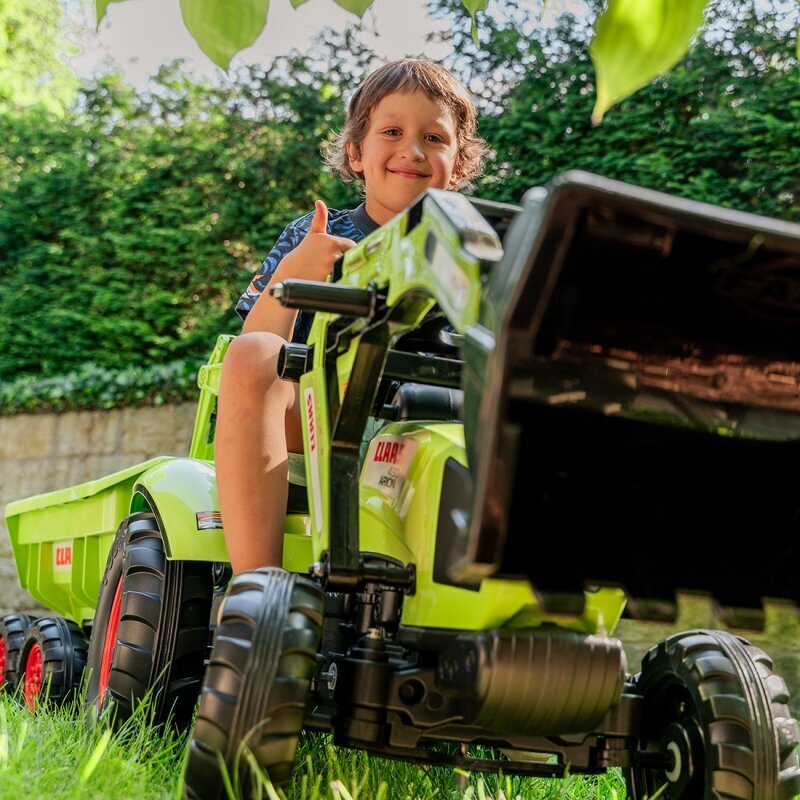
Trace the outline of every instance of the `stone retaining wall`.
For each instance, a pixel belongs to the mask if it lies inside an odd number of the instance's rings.
[[[92,480],[159,455],[186,455],[190,441],[196,404],[186,403],[181,405],[65,413],[56,415],[23,415],[0,418],[0,615],[15,611],[40,611],[31,597],[19,587],[4,518],[5,505],[10,501]]]

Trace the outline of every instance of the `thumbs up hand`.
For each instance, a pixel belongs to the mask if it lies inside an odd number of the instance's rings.
[[[315,211],[308,231],[302,241],[280,261],[265,290],[248,314],[243,326],[243,332],[263,331],[276,334],[286,341],[291,340],[297,314],[296,310],[285,308],[268,291],[269,287],[287,279],[298,279],[324,282],[330,274],[334,263],[339,256],[355,245],[353,241],[343,237],[333,236],[327,233],[328,210],[325,204],[318,200],[315,204]]]
[[[311,224],[308,233],[320,233],[327,234],[328,212],[327,207],[323,201],[317,200],[315,203],[315,209]]]
[[[328,210],[324,202],[317,200],[315,204],[315,211],[308,231],[302,242],[284,258],[278,268],[280,279],[295,278],[299,279],[323,281],[330,275],[334,263],[339,256],[354,246],[355,242],[347,238],[327,234]]]

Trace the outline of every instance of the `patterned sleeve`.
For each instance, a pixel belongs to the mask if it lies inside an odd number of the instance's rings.
[[[292,222],[283,231],[257,271],[248,287],[239,299],[235,307],[237,313],[243,321],[273,276],[281,260],[301,242],[307,231],[311,214]]]

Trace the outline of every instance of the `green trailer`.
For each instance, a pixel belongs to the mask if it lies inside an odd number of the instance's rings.
[[[151,652],[144,671],[137,665],[138,682],[132,687],[125,681],[117,699],[130,714],[136,702],[128,702],[124,692],[131,689],[138,699],[154,688],[156,718],[178,713],[177,722],[185,722],[193,711],[208,647],[210,606],[215,592],[230,575],[225,569],[228,559],[218,508],[213,461],[213,425],[222,359],[232,336],[220,336],[208,361],[198,372],[199,400],[188,457],[158,457],[90,482],[10,503],[6,509],[6,520],[21,586],[58,616],[38,622],[22,615],[9,615],[3,623],[12,631],[3,638],[8,686],[19,684],[31,704],[47,679],[51,699],[63,702],[80,683],[98,606],[106,597],[103,619],[111,615],[118,627],[109,634],[119,638],[130,632],[138,660],[144,647]],[[307,522],[301,515],[287,515],[285,550],[286,569],[303,572],[312,559]],[[89,660],[96,677],[88,682],[94,698],[103,702],[111,679],[112,649],[98,649]],[[131,582],[130,597],[147,594],[158,598],[156,605],[124,615],[120,606],[123,582]],[[291,479],[301,491],[305,481],[302,457],[293,457]],[[165,643],[166,616],[178,616],[179,626]],[[25,686],[26,669],[16,670],[21,658],[32,661]],[[29,626],[30,641],[21,656],[23,635]],[[134,563],[123,566],[121,559],[123,550]],[[32,639],[46,625],[50,635]],[[184,668],[173,674],[176,656]],[[116,612],[110,614],[118,591]]]
[[[150,691],[156,719],[194,725],[186,752],[184,795],[224,798],[226,770],[246,785],[257,766],[277,785],[290,779],[301,729],[329,730],[337,744],[422,763],[547,777],[622,768],[630,798],[788,798],[800,793],[797,726],[788,709],[786,686],[762,651],[726,631],[689,631],[663,640],[633,669],[613,631],[623,613],[645,620],[675,619],[677,590],[710,593],[732,628],[759,626],[763,597],[800,601],[794,573],[800,521],[800,357],[795,289],[800,273],[800,227],[687,201],[581,173],[570,173],[529,192],[520,208],[470,200],[454,193],[431,191],[343,256],[328,284],[288,281],[272,290],[283,305],[316,312],[308,343],[285,345],[281,377],[299,383],[305,454],[291,457],[283,566],[231,576],[214,481],[213,444],[219,372],[231,337],[221,337],[199,378],[200,400],[188,457],[158,458],[81,486],[11,503],[6,513],[21,584],[56,614],[38,621],[11,614],[1,622],[5,682],[33,701],[46,684],[55,700],[67,696],[84,674],[89,702],[125,718]],[[745,559],[737,542],[754,541]]]

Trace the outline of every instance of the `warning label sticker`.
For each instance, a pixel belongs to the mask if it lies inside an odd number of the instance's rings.
[[[222,529],[223,527],[221,513],[218,511],[201,511],[196,513],[196,518],[197,530],[209,530]]]
[[[378,436],[371,442],[363,472],[363,484],[374,488],[393,500],[397,498],[404,484],[418,444],[412,439],[399,436]]]
[[[304,393],[304,407],[308,436],[308,446],[309,470],[311,481],[311,492],[313,507],[313,515],[316,531],[321,532],[323,523],[322,498],[320,474],[318,433],[316,420],[315,401],[313,389],[309,386]]]

